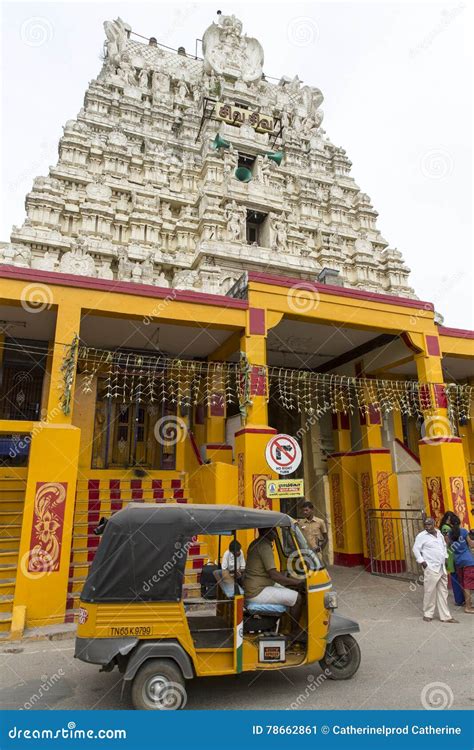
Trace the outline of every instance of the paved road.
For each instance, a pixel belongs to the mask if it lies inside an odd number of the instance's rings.
[[[361,668],[352,680],[341,682],[313,679],[321,674],[318,666],[264,673],[243,674],[233,677],[200,679],[188,683],[188,709],[289,709],[297,700],[299,709],[377,709],[422,708],[421,698],[423,690],[434,699],[448,700],[452,708],[474,709],[472,654],[474,617],[451,607],[460,624],[423,623],[420,611],[422,589],[413,591],[408,582],[375,577],[356,569],[333,568],[331,572],[339,593],[339,612],[359,621],[362,629],[358,637],[362,652]],[[70,639],[61,641],[42,641],[0,645],[0,704],[1,708],[70,709],[130,709],[131,705],[128,690],[121,696],[121,684],[118,672],[99,673],[98,668],[73,660],[74,641]],[[443,683],[438,690],[427,687],[433,683]]]

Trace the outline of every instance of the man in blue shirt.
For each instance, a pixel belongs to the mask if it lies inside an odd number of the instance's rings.
[[[474,556],[473,552],[474,546],[474,533],[465,529],[460,527],[456,527],[450,532],[451,548],[454,554],[455,563],[461,585],[464,591],[465,599],[465,612],[474,614],[474,609],[472,601],[472,593],[474,589]]]

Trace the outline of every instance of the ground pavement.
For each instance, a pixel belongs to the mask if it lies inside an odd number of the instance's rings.
[[[421,614],[422,588],[409,582],[372,576],[361,569],[334,568],[330,571],[340,598],[338,612],[360,622],[361,632],[357,636],[362,652],[360,671],[350,680],[337,682],[326,679],[317,665],[290,670],[194,680],[188,683],[188,709],[416,709],[435,705],[461,709],[474,709],[474,690],[472,666],[474,617],[454,607],[451,593],[449,598],[450,608],[460,624],[424,623]],[[122,697],[119,672],[99,673],[98,667],[73,660],[74,640],[68,637],[64,640],[4,642],[0,645],[0,707],[15,709],[127,709],[132,708],[128,688]]]

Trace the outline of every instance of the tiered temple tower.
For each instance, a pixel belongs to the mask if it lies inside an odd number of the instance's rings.
[[[135,40],[129,26],[120,19],[104,24],[106,37],[104,62],[97,78],[90,83],[77,118],[66,123],[59,145],[59,160],[46,177],[37,177],[26,199],[26,219],[22,227],[13,227],[10,243],[0,246],[0,262],[38,269],[225,294],[247,270],[258,270],[397,295],[414,296],[408,282],[409,271],[399,251],[390,248],[376,227],[377,212],[350,174],[351,163],[343,149],[332,144],[322,128],[322,91],[295,79],[267,80],[263,72],[263,50],[259,42],[242,34],[242,23],[233,16],[221,16],[203,34],[203,60],[186,54],[182,47],[176,54],[162,48],[152,37],[147,44]]]

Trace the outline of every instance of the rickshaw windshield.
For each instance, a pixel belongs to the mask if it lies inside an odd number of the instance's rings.
[[[324,567],[317,554],[309,547],[308,543],[301,530],[297,524],[293,524],[290,529],[286,527],[281,528],[282,536],[282,545],[285,556],[288,557],[296,551],[296,546],[293,538],[296,537],[298,545],[304,559],[305,563],[309,570],[315,571],[320,570]]]

